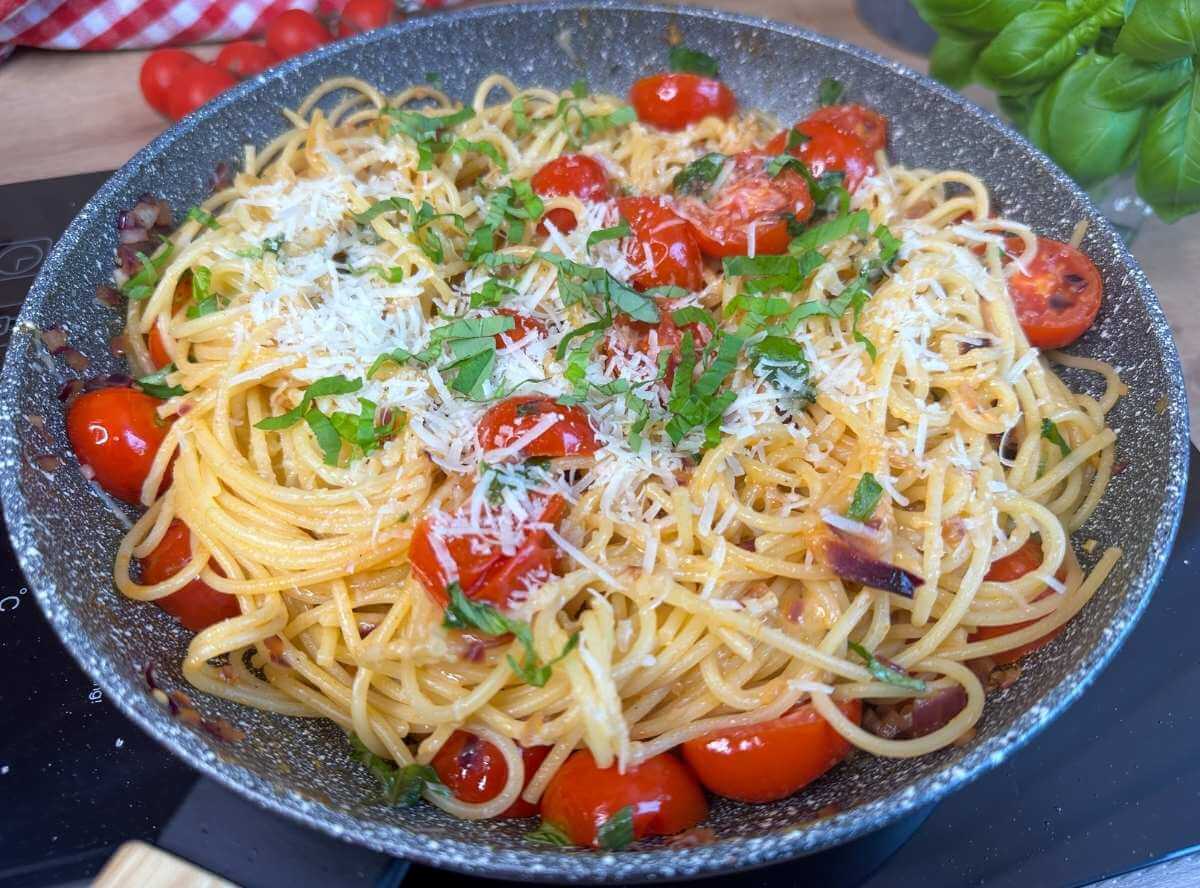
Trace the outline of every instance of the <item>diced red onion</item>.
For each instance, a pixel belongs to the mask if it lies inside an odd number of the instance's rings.
[[[58,394],[59,400],[65,402],[71,399],[84,391],[85,387],[83,380],[73,378],[68,380],[62,387]]]
[[[227,187],[232,184],[232,169],[228,163],[221,161],[216,164],[211,173],[209,182],[210,190],[215,191]]]
[[[59,469],[65,464],[61,457],[54,454],[45,454],[34,457],[34,461],[39,468],[46,472],[53,472]]]
[[[71,347],[66,347],[59,352],[70,368],[78,372],[81,372],[87,369],[90,363],[89,359],[79,351]]]
[[[943,727],[967,706],[967,695],[965,689],[958,684],[941,689],[929,696],[917,698],[913,704],[911,737],[915,738],[925,736]]]
[[[95,479],[96,475],[95,469],[91,466],[82,462],[80,465],[80,473],[86,480],[91,481]]]
[[[864,708],[862,723],[863,729],[884,739],[901,739],[909,736],[912,726],[911,704],[907,703],[900,705],[880,704],[868,705]]]
[[[128,348],[128,341],[123,333],[111,338],[109,345],[109,351],[115,357],[123,357],[127,354]]]
[[[41,330],[39,335],[44,345],[51,354],[57,354],[68,345],[67,331],[59,325],[58,325]]]
[[[120,308],[123,304],[124,298],[116,288],[106,285],[99,285],[96,289],[96,299],[99,303],[112,308]]]
[[[207,718],[201,717],[200,726],[206,733],[223,742],[241,742],[245,737],[245,733],[223,718]]]
[[[912,597],[915,589],[924,583],[922,578],[898,566],[877,560],[857,546],[840,537],[833,537],[826,542],[825,549],[826,557],[834,572],[844,579],[873,588],[882,589],[908,598]]]

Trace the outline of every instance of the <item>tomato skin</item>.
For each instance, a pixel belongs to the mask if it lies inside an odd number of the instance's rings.
[[[676,201],[676,209],[691,225],[694,236],[704,255],[717,258],[749,254],[749,226],[755,225],[755,255],[771,255],[785,253],[790,242],[788,219],[793,217],[802,222],[807,221],[813,213],[813,202],[804,178],[793,170],[785,170],[772,179],[764,168],[771,155],[755,151],[745,151],[733,157],[733,170],[718,192],[705,201],[691,196]]]
[[[458,730],[454,732],[430,763],[441,780],[456,798],[471,803],[482,803],[495,798],[505,786],[508,778],[507,763],[493,744],[465,731]],[[549,746],[522,747],[523,770],[525,787],[551,750]],[[519,798],[497,818],[522,818],[536,815],[541,806]]]
[[[772,721],[715,732],[686,742],[682,745],[683,757],[706,788],[719,795],[745,802],[762,803],[790,796],[825,773],[845,757],[852,746],[808,703]],[[842,712],[857,724],[861,721],[861,700],[837,704]]]
[[[590,752],[581,749],[571,755],[551,780],[542,798],[542,819],[563,830],[575,845],[597,845],[597,829],[625,806],[632,806],[634,838],[675,834],[698,824],[707,815],[708,805],[701,787],[686,766],[670,753],[660,754],[620,774],[615,764],[605,769],[598,768]]]
[[[343,38],[383,27],[390,23],[394,8],[391,0],[349,0],[342,10],[339,22],[338,36]]]
[[[543,395],[524,395],[511,397],[495,405],[486,412],[480,421],[477,436],[481,447],[487,451],[502,448],[536,425],[544,414],[553,412],[560,417],[558,422],[522,448],[521,454],[524,458],[543,457],[552,458],[577,455],[590,455],[599,448],[587,412],[578,405],[567,407],[558,404],[552,397]]]
[[[1022,547],[1010,554],[993,562],[984,579],[989,581],[1010,582],[1019,579],[1039,567],[1043,561],[1043,552],[1040,542],[1030,537]],[[1012,649],[991,655],[992,660],[1001,665],[1013,664],[1024,656],[1046,645],[1062,631],[1064,624],[1042,637]],[[987,625],[978,627],[970,636],[969,641],[985,640],[1005,635],[1033,624],[1038,620],[1030,620],[1004,625]],[[1047,587],[1034,601],[1041,600],[1055,592]],[[1064,576],[1060,570],[1060,579]]]
[[[817,122],[830,124],[840,131],[860,139],[872,153],[886,148],[888,129],[887,117],[873,110],[857,104],[843,104],[822,107],[808,116],[805,122]]]
[[[153,602],[191,631],[198,632],[216,623],[241,613],[235,596],[216,591],[197,578],[175,592]],[[191,562],[190,532],[186,524],[177,519],[172,521],[162,540],[140,563],[143,584],[150,585],[160,583],[174,576]],[[220,574],[220,568],[214,565],[214,570]]]
[[[788,152],[804,160],[814,175],[818,177],[827,172],[842,172],[845,176],[845,187],[852,193],[862,180],[875,171],[873,154],[858,136],[843,132],[829,123],[818,120],[800,122],[793,128],[808,139]],[[787,133],[783,132],[774,137],[766,147],[767,153],[780,154],[786,149]]]
[[[502,308],[497,310],[497,314],[510,317],[515,321],[512,329],[503,333],[496,334],[494,338],[497,348],[503,350],[522,342],[531,335],[541,338],[547,337],[548,333],[546,326],[542,321],[511,309]]]
[[[708,327],[698,321],[681,327],[675,323],[668,303],[660,301],[658,305],[661,318],[657,324],[632,320],[624,316],[618,316],[603,344],[603,348],[609,355],[639,353],[645,354],[652,362],[657,362],[659,353],[668,347],[671,352],[663,382],[668,391],[673,383],[675,371],[682,359],[679,348],[685,332],[692,332],[693,351],[698,356],[711,339],[712,334]]]
[[[159,418],[157,411],[160,401],[132,388],[115,387],[94,390],[81,395],[67,408],[66,423],[68,438],[80,463],[91,468],[97,483],[113,496],[131,504],[139,504],[143,484],[149,473],[156,454],[167,432],[168,424]]]
[[[609,193],[609,184],[606,172],[601,164],[592,158],[582,154],[564,154],[548,162],[539,169],[530,180],[533,190],[541,197],[574,196],[587,201],[597,201],[605,199]],[[548,237],[547,220],[562,233],[567,234],[576,227],[577,221],[570,210],[560,207],[547,212],[537,226],[538,233]]]
[[[1019,321],[1031,345],[1043,349],[1064,348],[1079,339],[1093,324],[1101,307],[1103,286],[1098,269],[1088,257],[1071,245],[1039,236],[1037,252],[1024,273],[1018,269],[1008,278],[1007,287]],[[1023,249],[1023,242],[1016,238],[1008,240],[1008,250],[1018,256]]]
[[[290,9],[283,12],[266,27],[266,43],[270,50],[281,60],[305,53],[331,41],[332,36],[322,23],[311,13],[300,9]]]
[[[178,79],[181,73],[193,66],[203,64],[200,60],[190,53],[180,49],[166,48],[153,51],[145,59],[139,72],[139,85],[144,98],[151,107],[163,115],[168,114],[169,97],[172,86]]]
[[[156,324],[151,330],[148,339],[148,349],[150,357],[156,369],[161,369],[171,362],[171,358],[167,351],[166,346],[159,328]]]
[[[668,131],[676,131],[710,116],[727,119],[736,112],[737,101],[727,86],[718,80],[689,73],[658,73],[640,79],[633,84],[630,93],[630,101],[640,121]]]
[[[691,291],[700,289],[703,285],[702,256],[690,224],[655,198],[643,197],[620,198],[617,202],[620,215],[630,224],[631,236],[627,241],[626,254],[631,264],[642,269],[632,277],[631,284],[640,291],[658,286],[675,285]],[[651,267],[645,269],[647,246],[651,259]]]
[[[211,64],[200,63],[182,71],[173,83],[168,96],[168,113],[172,120],[179,120],[189,114],[237,83],[234,77],[226,71]]]
[[[215,61],[216,65],[238,79],[248,78],[276,64],[279,60],[269,48],[246,40],[227,43],[219,53]]]

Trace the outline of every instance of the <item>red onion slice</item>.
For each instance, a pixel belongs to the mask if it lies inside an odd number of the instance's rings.
[[[67,347],[68,342],[66,330],[59,325],[56,325],[40,331],[39,335],[44,345],[51,354],[57,354],[63,349]]]
[[[69,367],[77,372],[81,372],[87,369],[90,363],[89,359],[79,351],[69,346],[60,350],[59,355],[60,353]]]
[[[53,454],[45,454],[34,457],[34,461],[37,466],[44,471],[52,473],[60,468],[65,464],[62,458]]]
[[[125,300],[118,290],[113,287],[106,285],[99,285],[96,289],[96,301],[103,305],[113,308],[120,308]]]
[[[939,690],[930,696],[917,698],[913,703],[911,737],[915,738],[925,736],[945,726],[967,705],[967,695],[965,689],[957,684]]]
[[[846,540],[837,537],[827,540],[825,547],[826,557],[834,572],[844,579],[873,588],[882,589],[908,598],[912,597],[915,589],[924,583],[922,578],[898,566],[880,561]]]

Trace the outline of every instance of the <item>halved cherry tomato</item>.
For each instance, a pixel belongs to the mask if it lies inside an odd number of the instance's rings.
[[[716,794],[741,801],[755,803],[773,801],[793,794],[822,775],[845,757],[852,746],[821,717],[812,703],[803,705],[779,718],[767,722],[715,732],[686,742],[682,746],[684,758],[705,787]],[[861,700],[837,704],[843,713],[857,724],[861,721]]]
[[[271,51],[281,59],[289,58],[309,51],[331,41],[332,37],[328,30],[312,13],[299,9],[290,9],[285,11],[267,25],[266,32],[266,42]]]
[[[718,257],[749,255],[751,226],[753,226],[755,256],[785,253],[789,243],[788,222],[791,217],[803,222],[813,214],[813,203],[805,180],[798,172],[786,169],[773,178],[764,169],[771,155],[754,151],[746,151],[732,157],[733,169],[718,191],[706,201],[692,197],[681,198],[675,205],[678,213],[690,222],[698,245],[705,256]]]
[[[887,118],[873,110],[857,104],[845,104],[822,107],[808,116],[805,122],[820,122],[830,124],[842,132],[856,137],[861,140],[872,153],[886,148],[888,129]]]
[[[507,763],[493,744],[465,731],[455,731],[434,757],[431,764],[441,780],[456,798],[471,803],[483,803],[496,797],[504,787],[508,779]],[[550,746],[522,747],[525,787],[551,750]],[[517,818],[535,816],[541,806],[519,798],[497,817],[504,818]]]
[[[139,83],[144,98],[151,107],[163,114],[168,114],[169,95],[172,87],[182,72],[194,66],[202,64],[200,60],[187,51],[172,48],[154,50],[145,59],[140,70]]]
[[[416,523],[408,557],[412,572],[439,605],[445,606],[449,600],[447,589],[450,579],[438,551],[444,551],[454,565],[460,587],[467,597],[505,609],[521,598],[529,588],[544,580],[552,567],[555,551],[542,528],[523,527],[523,540],[512,555],[505,555],[500,544],[476,535],[452,533],[428,516]],[[528,524],[554,525],[565,511],[565,502],[557,495],[545,499],[539,513],[529,519]],[[457,514],[466,524],[466,507]]]
[[[346,37],[386,26],[390,21],[395,8],[392,0],[349,0],[343,8],[340,16],[338,33],[338,37]]]
[[[1021,326],[1032,345],[1042,349],[1064,348],[1074,342],[1089,329],[1097,317],[1102,301],[1102,281],[1097,268],[1087,256],[1072,246],[1052,239],[1039,237],[1037,253],[1024,272],[1017,269],[1008,279],[1008,291]],[[1023,242],[1015,238],[1008,241],[1008,251],[1018,255],[1023,249]]]
[[[854,135],[843,132],[831,124],[823,121],[801,121],[793,129],[806,138],[798,145],[793,146],[788,152],[800,158],[807,164],[814,176],[820,176],[827,172],[843,172],[845,177],[845,187],[851,192],[855,190],[862,179],[874,172],[873,154],[862,140]],[[777,155],[786,149],[788,136],[785,131],[773,138],[766,147],[767,152]]]
[[[171,358],[167,351],[166,346],[159,328],[156,324],[151,330],[148,339],[148,349],[151,360],[157,369],[161,369],[171,362]]]
[[[181,119],[237,83],[236,79],[226,71],[211,64],[200,63],[182,70],[172,84],[168,94],[168,114],[174,120]]]
[[[157,414],[157,408],[162,402],[140,391],[124,387],[112,387],[87,392],[79,396],[68,408],[66,418],[67,436],[80,463],[90,467],[97,483],[115,497],[131,504],[139,504],[143,484],[148,475],[156,453],[167,433],[168,425]]]
[[[656,324],[632,320],[625,316],[618,316],[603,343],[603,348],[609,355],[642,353],[647,356],[651,363],[657,363],[659,353],[664,349],[671,350],[664,382],[669,390],[673,380],[675,371],[681,360],[680,346],[685,332],[692,332],[693,351],[698,355],[711,339],[712,333],[708,327],[698,322],[689,323],[681,327],[674,322],[670,304],[664,300],[659,300],[660,321]]]
[[[621,217],[629,223],[631,235],[627,242],[626,253],[631,264],[641,269],[630,281],[639,291],[657,286],[673,285],[694,291],[703,286],[702,256],[690,224],[657,199],[648,197],[620,198],[617,203]]]
[[[546,163],[530,180],[532,188],[541,197],[574,196],[586,201],[597,201],[605,199],[609,193],[609,185],[607,175],[602,165],[591,157],[581,154],[564,154]],[[560,207],[547,212],[536,228],[543,237],[549,234],[544,222],[549,221],[561,233],[568,233],[576,227],[577,221],[571,211]]]
[[[532,335],[538,338],[544,338],[547,334],[547,329],[544,323],[537,319],[510,309],[501,308],[497,310],[497,314],[513,318],[515,324],[511,330],[495,335],[494,339],[498,349],[504,349],[522,342]]]
[[[548,414],[558,416],[557,421],[538,436],[520,449],[523,458],[590,455],[599,448],[587,412],[578,405],[567,407],[558,404],[552,397],[543,395],[524,395],[511,397],[495,405],[486,412],[479,423],[477,435],[481,447],[487,451],[506,447],[534,427]]]
[[[1023,546],[1012,553],[993,562],[984,580],[1002,582],[1009,582],[1019,579],[1039,567],[1043,561],[1043,551],[1039,541],[1031,537]],[[991,655],[992,659],[1002,665],[1014,663],[1025,655],[1044,646],[1060,633],[1065,627],[1061,626],[1042,637],[1015,648]],[[1036,619],[1012,624],[979,626],[970,636],[969,641],[985,640],[1005,635],[1033,624]],[[1047,587],[1034,601],[1042,600],[1055,592]],[[1061,570],[1058,578],[1063,579]]]
[[[708,805],[701,787],[686,766],[670,753],[660,754],[620,774],[616,764],[604,769],[599,768],[588,750],[580,750],[571,755],[551,780],[542,798],[542,820],[563,830],[575,845],[597,845],[597,830],[623,808],[630,805],[633,810],[633,830],[635,838],[678,833],[699,823],[707,815]]]
[[[198,632],[222,620],[240,615],[240,609],[235,596],[216,591],[198,578],[177,591],[154,602],[192,632]],[[140,563],[143,584],[150,585],[160,583],[174,576],[191,562],[190,532],[186,524],[177,519],[172,522],[162,540]],[[221,574],[219,566],[213,564],[214,571]]]
[[[630,101],[636,112],[639,120],[665,130],[676,131],[712,115],[726,120],[736,112],[737,103],[733,94],[726,85],[717,80],[690,73],[659,73],[639,79],[631,88]]]
[[[237,78],[242,79],[252,76],[271,67],[280,60],[268,47],[244,40],[227,43],[216,57],[215,64]]]

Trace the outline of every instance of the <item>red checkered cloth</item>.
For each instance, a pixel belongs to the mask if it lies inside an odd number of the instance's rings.
[[[260,34],[270,20],[286,9],[301,8],[326,18],[339,12],[347,0],[144,0],[0,0],[0,59],[6,55],[5,46],[19,45],[68,50],[114,50],[223,41]],[[404,5],[411,8],[437,8],[459,0],[415,0]]]

